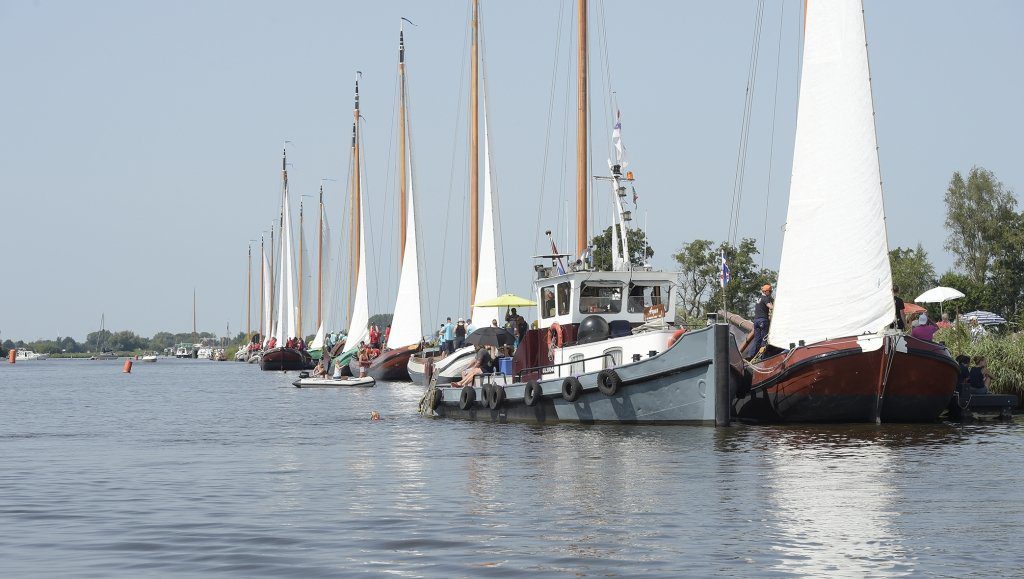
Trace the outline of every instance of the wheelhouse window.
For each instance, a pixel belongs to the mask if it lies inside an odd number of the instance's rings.
[[[566,282],[562,282],[557,285],[557,307],[558,315],[568,315],[570,311],[571,287],[571,283],[567,281]]]
[[[570,373],[573,375],[579,375],[585,373],[585,369],[584,354],[574,354],[570,356],[569,361],[571,362],[570,369]]]
[[[631,282],[629,285],[629,291],[627,301],[627,313],[643,313],[646,307],[661,305],[667,309],[671,290],[671,285],[667,283],[645,282]]]
[[[555,304],[555,286],[553,285],[542,287],[540,294],[541,312],[541,317],[545,319],[554,317],[556,309]]]
[[[623,286],[619,282],[581,282],[579,313],[617,313],[621,312]]]

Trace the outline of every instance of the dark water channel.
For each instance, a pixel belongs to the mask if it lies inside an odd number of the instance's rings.
[[[421,387],[386,383],[366,390],[297,390],[285,376],[234,363],[163,359],[122,375],[120,362],[59,361],[27,362],[0,368],[0,563],[4,576],[145,576],[231,574],[241,576],[548,576],[552,575],[749,576],[1018,576],[1024,575],[1024,501],[1024,429],[1019,424],[795,427],[656,427],[496,425],[425,419],[415,414]],[[368,420],[373,409],[385,416],[379,423]]]

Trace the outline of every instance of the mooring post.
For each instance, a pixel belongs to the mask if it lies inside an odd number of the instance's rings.
[[[728,342],[729,336],[729,324],[717,323],[714,326],[714,353],[715,375],[715,427],[729,426],[731,422],[731,401],[729,354]]]

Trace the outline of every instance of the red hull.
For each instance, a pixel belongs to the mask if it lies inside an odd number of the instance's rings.
[[[309,369],[313,367],[311,356],[307,352],[289,348],[275,348],[264,353],[261,358],[260,365],[262,370],[267,371],[278,371],[301,370]]]
[[[416,353],[418,347],[408,347],[385,351],[371,361],[366,369],[367,374],[378,381],[388,381],[392,382],[411,381],[408,369],[408,362],[411,356]],[[350,363],[350,368],[353,376],[360,376],[360,362],[354,358]]]
[[[830,340],[807,346],[802,346],[764,361],[753,375],[750,398],[739,403],[738,417],[760,420],[790,422],[921,422],[934,421],[947,406],[957,382],[958,366],[942,345],[906,336],[884,338],[883,347],[864,352],[855,337]]]

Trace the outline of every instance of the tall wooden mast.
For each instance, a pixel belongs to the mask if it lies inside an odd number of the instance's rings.
[[[354,99],[354,116],[352,146],[353,169],[352,174],[352,187],[350,241],[350,277],[349,300],[350,308],[353,303],[358,275],[360,244],[361,212],[360,175],[359,132],[359,90],[358,79],[360,74],[357,70]]]
[[[194,287],[193,294],[193,333],[192,331],[193,337],[193,343],[195,343],[196,338],[197,334],[196,315],[196,291]]]
[[[323,275],[322,271],[323,263],[322,257],[323,243],[323,218],[324,214],[323,197],[323,182],[321,181],[319,193],[319,210],[318,229],[317,272],[318,276],[317,287],[317,324],[318,332],[322,322],[322,285]]]
[[[470,227],[469,260],[469,299],[471,303],[474,298],[477,284],[479,261],[479,126],[478,80],[479,76],[479,0],[473,0],[472,23],[470,105],[470,141],[469,145],[470,153],[470,211],[469,219]]]
[[[248,247],[247,276],[247,298],[246,337],[247,343],[251,338],[251,287],[252,275],[251,258],[252,248],[250,243]]]
[[[577,255],[582,255],[588,245],[587,216],[587,196],[589,180],[587,168],[588,134],[588,85],[587,6],[588,0],[578,0],[578,87],[577,120],[577,222]]]
[[[303,261],[303,245],[304,231],[303,203],[300,198],[300,224],[299,247],[298,274],[298,299],[297,318],[296,323],[297,327],[295,333],[298,338],[304,339],[303,332],[302,316],[303,302],[303,277],[304,273],[302,265]]]
[[[406,236],[407,171],[406,166],[407,161],[406,154],[406,102],[405,79],[405,68],[404,23],[400,28],[399,55],[399,117],[398,121],[399,139],[399,236],[398,254],[400,267],[404,259],[404,251]]]
[[[260,270],[260,299],[259,320],[260,336],[261,344],[266,341],[265,330],[263,325],[264,319],[265,305],[265,301],[264,297],[265,293],[265,246],[263,237],[261,234],[261,247]]]

